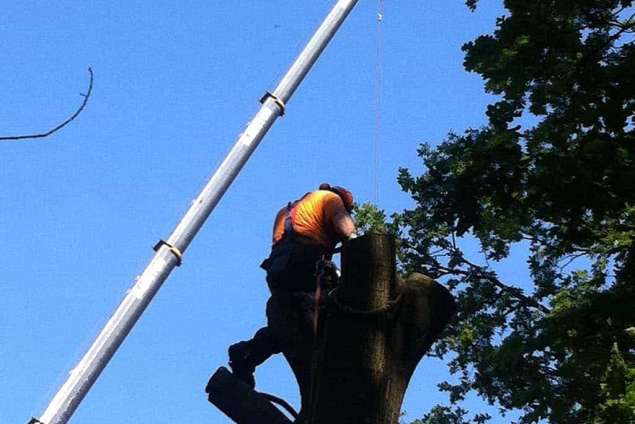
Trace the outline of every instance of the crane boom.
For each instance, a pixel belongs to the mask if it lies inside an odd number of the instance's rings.
[[[280,82],[274,91],[266,93],[261,100],[262,106],[239,136],[233,147],[166,241],[161,240],[155,247],[156,253],[90,347],[50,402],[40,419],[32,419],[30,423],[53,424],[63,424],[67,423],[109,361],[174,268],[181,264],[183,254],[208,217],[265,135],[278,117],[283,115],[288,101],[355,5],[358,0],[339,0],[332,9]]]

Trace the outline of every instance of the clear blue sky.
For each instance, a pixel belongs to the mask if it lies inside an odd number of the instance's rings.
[[[46,130],[67,116],[80,102],[88,81],[87,66],[95,71],[95,89],[85,112],[71,126],[42,141],[0,143],[0,185],[0,423],[25,423],[32,414],[38,416],[151,257],[154,242],[167,236],[259,105],[258,98],[275,85],[334,2],[329,0],[158,1],[37,1],[4,2],[0,16],[0,136]],[[226,346],[250,335],[265,322],[264,307],[268,293],[259,263],[268,253],[272,217],[281,205],[326,181],[350,187],[359,201],[376,201],[390,213],[412,205],[395,181],[400,165],[422,171],[415,150],[421,141],[439,142],[448,131],[484,124],[487,101],[479,77],[463,71],[461,44],[494,28],[495,17],[503,13],[499,2],[484,2],[476,13],[470,13],[462,1],[386,0],[379,168],[373,167],[377,85],[377,1],[361,1],[291,102],[286,116],[277,122],[186,253],[185,262],[172,275],[76,413],[74,423],[228,423],[206,400],[203,389],[210,373],[226,361]],[[428,358],[421,363],[407,392],[404,409],[412,420],[446,397],[435,388],[447,370]],[[274,358],[257,371],[258,387],[298,405],[298,395],[291,373],[281,358]]]

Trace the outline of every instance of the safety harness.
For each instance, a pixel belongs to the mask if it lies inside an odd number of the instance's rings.
[[[288,202],[286,214],[284,224],[284,232],[283,237],[297,237],[293,227],[293,223],[295,220],[295,215],[296,209],[295,207],[301,199],[294,202]]]

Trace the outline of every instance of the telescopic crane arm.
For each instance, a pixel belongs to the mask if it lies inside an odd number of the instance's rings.
[[[32,419],[29,423],[54,424],[63,424],[67,423],[90,389],[172,270],[182,262],[184,252],[276,119],[285,113],[286,105],[297,88],[357,2],[357,0],[338,0],[323,22],[273,92],[267,92],[261,99],[262,106],[240,135],[229,153],[166,241],[161,240],[155,246],[156,253],[100,333],[48,405],[40,419]]]

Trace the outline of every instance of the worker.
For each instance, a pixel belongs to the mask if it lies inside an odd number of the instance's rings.
[[[282,351],[289,352],[289,338],[282,333],[316,331],[308,324],[312,319],[307,314],[314,314],[319,279],[316,276],[316,265],[321,261],[333,272],[330,260],[335,246],[340,242],[357,236],[354,222],[350,214],[353,207],[353,197],[351,192],[344,188],[323,183],[318,190],[306,194],[300,199],[290,203],[278,212],[274,221],[271,254],[260,266],[268,272],[266,278],[271,294],[267,307],[268,326],[257,331],[251,340],[239,342],[229,347],[229,364],[234,375],[253,387],[255,386],[254,373],[256,367],[273,355]],[[305,310],[306,314],[297,313],[298,309]]]

